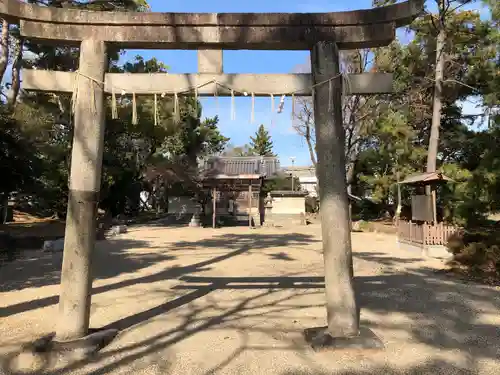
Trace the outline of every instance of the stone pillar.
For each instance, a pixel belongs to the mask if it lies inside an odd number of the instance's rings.
[[[201,226],[200,214],[202,210],[201,206],[198,201],[198,196],[192,200],[196,201],[195,202],[195,210],[194,214],[193,214],[189,224],[189,227],[201,227],[202,225]]]
[[[268,227],[272,227],[274,226],[272,214],[273,203],[272,202],[273,200],[269,192],[266,198],[264,205],[265,209],[264,222],[264,226]]]
[[[345,170],[344,140],[345,136],[342,121],[342,77],[338,76],[333,81],[331,94],[329,83],[321,84],[315,87],[314,98],[314,111],[316,138],[318,180],[320,197],[322,235],[325,272],[325,287],[327,307],[328,334],[334,337],[349,337],[358,335],[359,329],[359,319],[353,284],[352,269],[351,238],[349,222],[349,214],[347,188]],[[340,74],[339,53],[337,45],[332,42],[318,42],[311,51],[311,64],[313,84],[317,84]]]
[[[250,180],[250,184],[248,190],[248,224],[249,228],[253,228],[252,221],[252,183]]]
[[[197,205],[196,210],[197,211],[193,214],[191,219],[189,223],[189,227],[193,227],[198,228],[202,226],[201,224],[200,215],[200,209]]]
[[[198,50],[198,73],[223,74],[223,50],[215,50],[211,49],[209,50]]]
[[[216,219],[217,201],[217,191],[215,186],[212,190],[212,206],[213,204],[212,210],[213,208],[212,217],[212,226],[215,230],[216,226]]]
[[[91,271],[92,255],[95,246],[97,207],[99,197],[103,151],[105,118],[104,95],[104,79],[107,60],[105,42],[96,40],[84,40],[80,46],[79,73],[77,80],[77,93],[74,117],[74,130],[69,187],[69,192],[63,256],[57,337],[60,340],[69,340],[83,337],[88,333],[91,299],[92,277]]]

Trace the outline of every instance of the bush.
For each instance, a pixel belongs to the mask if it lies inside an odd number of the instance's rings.
[[[15,257],[15,243],[14,238],[13,238],[7,233],[0,231],[0,264],[4,262],[5,261],[12,261]]]
[[[449,240],[448,245],[448,249],[453,255],[453,262],[457,264],[465,267],[475,274],[491,276],[498,278],[500,277],[500,235],[494,230],[467,230],[460,234],[452,236]]]
[[[384,205],[373,202],[367,199],[362,199],[364,200],[351,202],[352,206],[352,220],[375,220],[381,217],[387,209]]]

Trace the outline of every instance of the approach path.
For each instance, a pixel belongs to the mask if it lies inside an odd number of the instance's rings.
[[[62,369],[47,369],[48,374],[137,374],[166,375],[170,374],[287,375],[451,374],[500,374],[500,292],[498,288],[469,284],[435,273],[443,264],[436,260],[420,260],[415,255],[399,249],[393,235],[366,233],[353,233],[354,264],[363,326],[371,328],[385,342],[386,350],[381,352],[314,352],[302,343],[301,333],[304,328],[323,325],[325,321],[324,294],[321,277],[323,268],[319,224],[306,227],[249,229],[245,227],[216,229],[170,228],[152,224],[131,228],[129,233],[98,243],[91,322],[92,327],[113,326],[122,329],[120,336],[90,364],[74,364]],[[21,343],[53,330],[57,311],[58,279],[62,254],[49,254],[38,251],[26,253],[21,259],[0,268],[0,355],[3,359],[4,371],[18,367],[23,358],[9,362],[7,353],[17,350]],[[32,370],[37,374],[42,373],[40,368]]]

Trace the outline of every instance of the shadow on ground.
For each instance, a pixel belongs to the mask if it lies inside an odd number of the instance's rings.
[[[410,264],[418,262],[422,262],[422,258],[402,258],[391,256],[387,256],[387,253],[377,252],[354,252],[353,257],[355,258],[378,263],[385,266],[404,265]]]
[[[33,288],[56,284],[60,283],[60,274],[63,252],[44,252],[40,250],[25,251],[21,257],[0,267],[0,292],[6,292],[28,288]],[[175,258],[172,256],[153,251],[139,255],[128,251],[135,248],[145,248],[149,246],[148,242],[139,240],[114,239],[99,242],[94,253],[93,264],[93,271],[95,279],[108,279],[123,273],[131,273],[155,263]]]
[[[150,253],[145,253],[138,255],[126,252],[132,248],[148,247],[148,242],[144,241],[118,239],[101,243],[95,254],[93,263],[95,268],[94,275],[96,279],[106,279],[125,273],[132,273],[158,262],[175,259],[177,250],[227,249],[227,252],[212,258],[186,266],[173,266],[162,271],[93,288],[93,295],[141,283],[151,283],[167,279],[178,278],[184,275],[208,270],[210,265],[246,253],[250,250],[261,250],[269,247],[292,246],[302,245],[317,241],[313,236],[296,233],[285,233],[281,235],[249,234],[241,234],[223,235],[199,241],[189,242],[183,241],[170,244],[166,251],[160,252],[152,249]],[[60,279],[60,271],[62,260],[62,253],[47,253],[35,252],[32,257],[26,257],[15,261],[5,266],[0,275],[0,292],[4,292],[32,287],[58,284]],[[58,296],[54,295],[30,301],[26,301],[0,308],[0,317],[5,317],[48,306],[58,303]]]
[[[311,303],[301,303],[298,297],[313,296],[320,306],[324,303],[322,277],[289,275],[270,277],[212,277],[191,275],[225,259],[268,247],[290,246],[313,241],[311,236],[300,234],[267,235],[253,234],[220,236],[200,241],[174,243],[175,249],[203,251],[216,248],[228,250],[222,255],[183,267],[171,268],[156,274],[125,282],[130,284],[175,277],[181,281],[174,289],[186,292],[179,297],[139,313],[124,317],[106,327],[132,330],[139,329],[151,319],[161,317],[167,320],[172,309],[185,306],[176,316],[183,321],[173,328],[161,330],[141,340],[109,347],[91,361],[76,361],[53,371],[42,365],[33,373],[57,375],[92,367],[87,373],[98,375],[126,369],[132,373],[139,370],[134,366],[154,366],[161,362],[162,374],[168,374],[174,364],[173,346],[201,332],[229,330],[240,335],[240,344],[217,365],[203,373],[215,374],[223,370],[246,351],[275,351],[292,350],[298,353],[315,368],[307,347],[299,338],[302,327],[282,328],[275,324],[265,324],[282,318],[300,319],[297,314],[311,307]],[[500,294],[493,288],[461,284],[430,269],[420,267],[405,271],[389,272],[381,275],[356,277],[356,286],[361,309],[382,317],[392,313],[404,316],[406,320],[381,323],[375,320],[364,320],[364,325],[380,333],[383,340],[392,332],[403,332],[409,337],[406,342],[425,345],[438,351],[449,350],[460,352],[467,360],[467,368],[462,368],[450,363],[437,361],[403,369],[383,368],[334,372],[285,372],[281,375],[326,375],[331,374],[350,375],[387,374],[391,375],[444,374],[477,374],[477,360],[482,359],[498,360],[500,353],[500,332],[498,326],[477,320],[480,313],[497,314],[500,309]],[[395,263],[401,260],[374,253],[360,253],[362,258],[381,263]],[[223,308],[217,291],[233,290],[230,307]],[[256,332],[269,338],[268,342],[261,342],[259,346],[251,345],[248,336]],[[3,362],[4,371],[15,375],[10,358]],[[108,290],[122,287],[123,282],[107,286]],[[288,345],[276,347],[276,337]],[[248,324],[248,318],[253,318],[260,323]],[[192,302],[206,296],[201,304]],[[253,293],[237,293],[246,290]],[[170,253],[175,256],[175,250]]]
[[[294,370],[282,372],[280,375],[475,375],[479,375],[477,371],[460,367],[454,364],[441,360],[434,360],[415,366],[397,369],[388,367],[377,367],[366,370],[356,370],[334,371],[331,372]]]

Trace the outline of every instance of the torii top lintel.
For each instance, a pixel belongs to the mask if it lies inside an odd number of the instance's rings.
[[[122,48],[209,49],[259,49],[282,50],[307,50],[317,41],[334,41],[343,49],[366,48],[388,45],[395,38],[395,29],[410,22],[422,12],[424,0],[411,0],[388,6],[370,9],[342,12],[320,13],[169,13],[147,12],[105,12],[46,7],[23,3],[18,0],[0,0],[0,16],[12,23],[19,23],[22,35],[32,40],[62,44],[76,44],[85,39],[97,39],[112,43]]]

